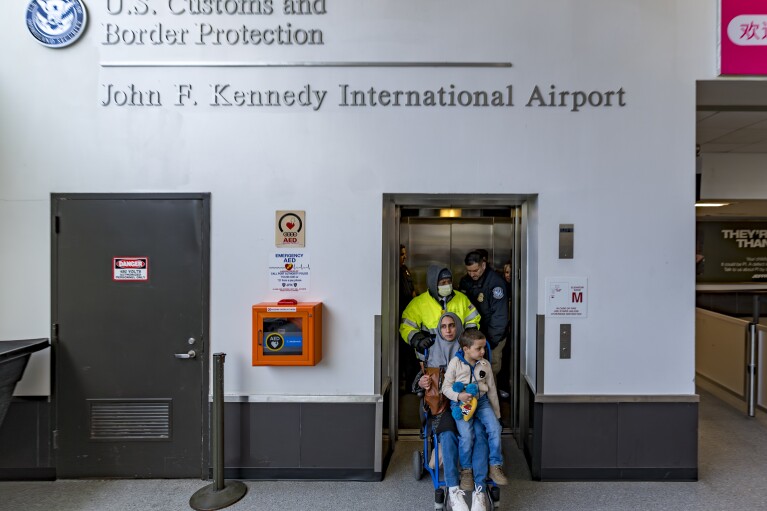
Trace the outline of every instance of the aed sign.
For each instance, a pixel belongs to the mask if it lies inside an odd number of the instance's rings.
[[[113,281],[148,281],[148,257],[113,257]]]
[[[588,302],[587,285],[587,278],[583,277],[556,277],[552,278],[547,278],[545,283],[546,303],[546,317],[556,317],[583,318],[587,317]]]
[[[305,211],[276,211],[276,232],[275,247],[300,248],[305,247]]]

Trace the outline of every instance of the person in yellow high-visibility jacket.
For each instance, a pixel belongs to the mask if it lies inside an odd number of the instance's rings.
[[[401,322],[399,330],[401,337],[420,354],[434,344],[440,317],[446,312],[455,313],[461,320],[465,329],[479,328],[480,315],[466,295],[452,288],[452,274],[448,268],[435,265],[430,265],[427,270],[427,282],[428,290],[412,299],[402,314]]]

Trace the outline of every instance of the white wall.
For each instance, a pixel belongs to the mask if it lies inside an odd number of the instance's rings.
[[[701,155],[702,164],[701,175],[701,199],[767,199],[767,180],[764,175],[767,170],[767,154],[711,153],[705,153]]]
[[[107,48],[100,44],[104,23],[189,25],[200,21],[169,15],[157,1],[158,17],[107,16],[101,1],[89,1],[90,28],[82,40],[66,50],[45,49],[30,37],[23,21],[27,0],[13,0],[0,21],[0,41],[6,49],[0,68],[0,268],[13,268],[13,277],[0,288],[0,339],[45,336],[49,333],[49,193],[54,192],[212,192],[211,351],[227,352],[227,393],[349,395],[373,393],[373,316],[380,313],[381,193],[537,193],[537,290],[548,275],[586,276],[589,280],[589,316],[573,321],[573,359],[558,360],[555,322],[547,321],[545,391],[554,394],[688,394],[694,392],[693,237],[695,80],[714,77],[716,1],[490,0],[479,4],[449,0],[327,0],[328,14],[292,22],[324,29],[327,43],[321,48],[269,47]],[[322,300],[326,307],[323,362],[314,368],[254,368],[250,366],[250,305],[269,299],[267,264],[273,245],[274,210],[306,209],[308,253],[312,262],[311,291],[301,298]],[[120,108],[99,106],[105,83],[172,89],[177,83],[193,83],[200,92],[210,83],[231,83],[244,88],[299,88],[307,84],[330,91],[321,110],[190,107]],[[500,89],[514,85],[514,108],[342,108],[336,105],[340,82],[361,88],[434,89],[452,84],[465,89]],[[238,68],[102,68],[99,63],[123,61],[511,61],[511,69],[455,68],[320,68],[260,69]],[[535,84],[547,92],[550,84],[568,90],[625,90],[626,107],[582,109],[523,106]],[[557,260],[557,224],[576,224],[575,260]],[[277,14],[268,19],[244,20],[259,27],[286,21]],[[28,393],[48,392],[38,370]],[[543,292],[531,309],[544,312]]]

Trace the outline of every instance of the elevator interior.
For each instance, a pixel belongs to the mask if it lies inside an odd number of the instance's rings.
[[[453,285],[457,290],[460,279],[465,275],[464,257],[470,250],[483,249],[488,252],[488,271],[497,271],[503,276],[504,264],[510,264],[512,269],[510,291],[510,335],[502,354],[492,354],[503,358],[503,368],[498,377],[498,387],[510,393],[509,397],[501,400],[502,421],[507,431],[513,431],[518,421],[516,412],[517,378],[519,362],[519,321],[521,217],[519,206],[484,208],[400,208],[399,231],[399,242],[406,247],[408,256],[407,265],[413,277],[417,295],[427,290],[426,277],[427,267],[432,264],[447,265],[453,274]],[[415,434],[420,426],[418,397],[410,392],[411,382],[404,381],[404,371],[399,367],[398,427],[400,434]],[[409,349],[404,343],[399,343],[399,349]]]

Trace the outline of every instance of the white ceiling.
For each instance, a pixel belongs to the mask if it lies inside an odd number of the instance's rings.
[[[724,78],[696,82],[696,102],[697,106],[696,121],[697,130],[696,141],[702,153],[767,153],[767,77],[743,77],[734,79]]]
[[[696,141],[702,153],[767,153],[767,111],[702,111],[697,111],[696,136]]]
[[[701,202],[718,202],[727,204],[727,206],[712,208],[695,207],[696,215],[698,220],[743,219],[758,219],[762,222],[767,216],[767,200],[724,200],[720,201],[708,200]]]
[[[767,153],[767,79],[760,77],[737,79],[721,79],[697,82],[696,142],[700,147],[701,153]],[[729,205],[718,208],[696,208],[696,215],[699,220],[740,219],[755,219],[764,220],[767,216],[767,200],[723,200]],[[712,199],[703,202],[721,202]]]

